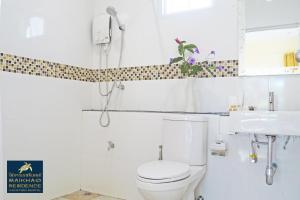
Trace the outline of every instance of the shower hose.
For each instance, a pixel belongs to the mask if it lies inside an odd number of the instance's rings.
[[[113,74],[112,75],[112,83],[111,87],[109,83],[110,81],[108,75],[108,62],[111,46],[111,42],[107,44],[100,44],[99,47],[99,60],[98,81],[98,89],[99,95],[105,98],[104,104],[99,119],[99,123],[101,127],[109,127],[111,120],[109,110],[110,101],[115,88],[122,89],[122,90],[125,88],[121,81],[117,81],[118,74]],[[123,56],[124,38],[124,31],[121,31],[121,43],[119,55],[118,65],[118,69],[121,67],[122,60]],[[105,59],[105,68],[106,69],[102,70],[102,59],[103,51],[104,49]],[[102,81],[104,81],[105,83],[105,87],[103,90],[102,85]],[[104,74],[104,79],[102,80],[101,79],[103,72]],[[117,71],[117,73],[121,72]]]

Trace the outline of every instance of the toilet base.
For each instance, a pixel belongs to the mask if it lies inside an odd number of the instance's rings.
[[[192,175],[192,179],[182,199],[183,200],[195,200],[195,191],[198,186],[203,178],[205,174],[206,170],[206,166],[204,169],[205,170],[199,170],[199,167],[191,167]]]
[[[140,194],[141,193],[145,200],[182,200],[182,198],[180,197],[184,196],[184,195],[186,188],[183,188],[179,190],[167,191],[151,191],[139,190]]]
[[[201,167],[199,166],[195,167],[191,167],[191,176],[188,178],[182,181],[175,182],[162,184],[154,184],[144,183],[138,180],[137,179],[137,184],[139,192],[141,193],[145,200],[195,200],[195,190],[198,185],[203,178],[206,171],[206,167],[204,166]]]

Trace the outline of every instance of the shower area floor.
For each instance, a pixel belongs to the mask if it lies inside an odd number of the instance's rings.
[[[72,193],[58,198],[52,199],[55,200],[122,200],[116,198],[105,196],[99,194],[83,191],[79,191]]]

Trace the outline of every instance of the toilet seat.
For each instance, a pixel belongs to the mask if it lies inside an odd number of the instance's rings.
[[[140,166],[137,171],[138,176],[137,179],[142,182],[147,183],[159,184],[172,182],[181,181],[190,177],[190,166],[184,163],[175,162],[171,161],[155,161],[147,163],[146,163]]]

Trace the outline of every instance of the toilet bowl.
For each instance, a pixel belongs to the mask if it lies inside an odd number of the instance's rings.
[[[184,163],[168,161],[153,161],[142,165],[138,168],[137,183],[137,187],[140,192],[145,200],[194,200],[194,193],[195,189],[198,185],[202,179],[204,175],[206,170],[206,166],[189,166]]]
[[[145,200],[195,200],[195,189],[203,178],[206,171],[207,157],[207,132],[208,122],[206,118],[202,116],[192,115],[171,115],[163,118],[162,145],[158,146],[160,150],[159,154],[160,160],[144,163],[137,170],[137,188]]]

